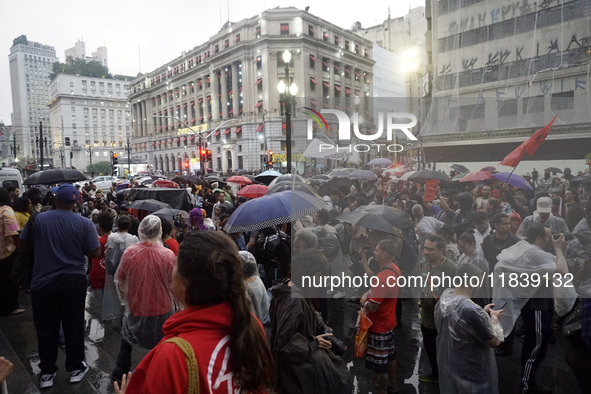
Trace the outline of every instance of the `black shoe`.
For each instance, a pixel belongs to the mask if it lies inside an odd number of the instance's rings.
[[[494,350],[495,356],[508,356],[512,355],[512,350],[505,349],[501,348],[495,348]]]

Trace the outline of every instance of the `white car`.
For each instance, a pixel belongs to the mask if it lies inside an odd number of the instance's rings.
[[[101,189],[105,192],[109,190],[112,185],[113,182],[118,183],[122,181],[116,177],[110,176],[100,176],[88,181],[84,181],[76,182],[76,184],[78,184],[82,187],[83,187],[85,183],[92,181],[96,187],[96,190]]]

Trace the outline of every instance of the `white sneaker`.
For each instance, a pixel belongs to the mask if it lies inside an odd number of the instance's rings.
[[[89,369],[88,365],[83,361],[82,363],[84,367],[84,369],[80,369],[76,370],[70,372],[70,383],[76,383],[81,381],[87,373]]]
[[[54,374],[49,374],[41,375],[40,377],[39,384],[40,388],[48,388],[53,387],[54,383],[54,379],[56,375],[56,373],[52,373]]]

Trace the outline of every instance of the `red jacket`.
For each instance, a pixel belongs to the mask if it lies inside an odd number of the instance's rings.
[[[163,341],[146,355],[134,372],[125,394],[141,393],[174,394],[186,393],[188,383],[186,356],[175,343],[161,343],[170,338],[178,336],[188,341],[192,346],[196,356],[199,371],[200,393],[230,394],[236,391],[237,387],[229,368],[229,335],[232,313],[228,303],[207,307],[194,306],[172,315],[165,323],[162,328],[164,335]]]

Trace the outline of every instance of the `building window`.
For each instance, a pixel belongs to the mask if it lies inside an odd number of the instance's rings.
[[[567,92],[557,93],[553,93],[551,97],[551,110],[561,110],[574,109],[574,91],[569,91]]]
[[[240,41],[240,33],[239,33],[235,35],[235,43],[241,42]]]
[[[255,34],[256,38],[260,38],[261,36],[261,29],[260,25],[258,26],[256,26],[255,30]]]
[[[310,53],[309,60],[309,67],[311,68],[315,68],[316,62],[317,59],[311,54]]]
[[[499,106],[498,111],[500,117],[504,116],[508,116],[517,115],[518,111],[517,104],[517,99],[511,99],[507,100],[504,100],[498,103]]]
[[[217,44],[215,44],[214,49],[214,53],[218,53],[219,51],[219,45]]]
[[[229,39],[225,39],[224,44],[224,48],[228,48],[229,46]]]
[[[308,34],[313,37],[314,35],[314,29],[313,25],[308,25]]]
[[[289,23],[280,23],[280,35],[289,35]]]
[[[243,168],[244,166],[243,160],[243,156],[239,156],[237,157],[238,159],[238,168]]]
[[[345,49],[349,50],[350,48],[350,42],[347,40],[345,40]]]
[[[334,44],[336,45],[340,45],[340,39],[339,37],[335,35],[334,38]]]
[[[536,96],[525,98],[523,98],[523,105],[526,110],[523,112],[544,112],[545,104],[544,106],[545,96],[541,95],[540,96]]]
[[[324,72],[328,72],[329,70],[329,63],[327,58],[323,58],[322,61],[322,71]]]
[[[323,32],[323,41],[327,42],[329,41],[329,37],[327,32]]]

